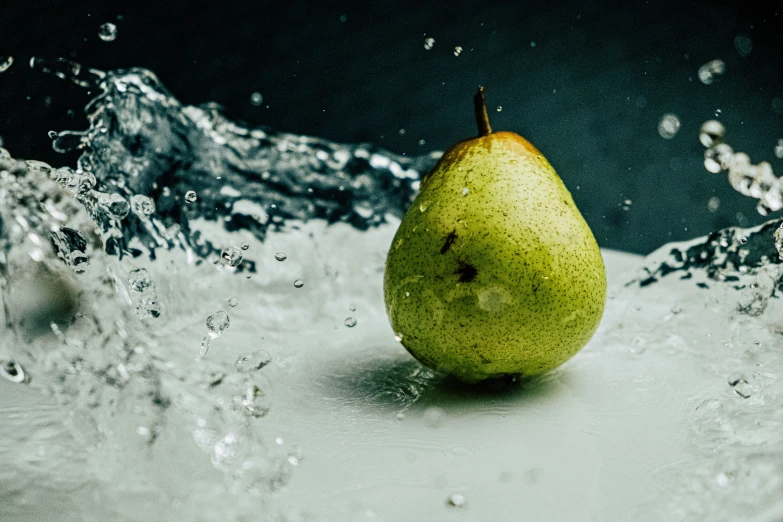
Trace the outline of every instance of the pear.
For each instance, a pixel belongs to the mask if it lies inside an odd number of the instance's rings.
[[[571,195],[547,159],[527,140],[513,132],[491,132],[482,87],[473,99],[480,136],[453,144],[421,182],[419,194],[406,212],[395,235],[387,257],[384,276],[384,295],[386,310],[397,339],[420,363],[471,384],[490,379],[531,378],[556,368],[576,354],[594,334],[603,315],[606,293],[606,277],[602,256],[592,232],[575,205]]]

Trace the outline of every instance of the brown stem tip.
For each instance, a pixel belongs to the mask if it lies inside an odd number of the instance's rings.
[[[479,133],[479,137],[488,136],[492,131],[489,121],[484,93],[484,87],[480,85],[474,99],[474,111]]]

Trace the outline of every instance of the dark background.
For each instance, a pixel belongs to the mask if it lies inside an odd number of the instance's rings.
[[[470,100],[478,84],[486,86],[490,112],[494,130],[514,130],[531,140],[558,170],[602,246],[646,254],[668,241],[691,238],[728,225],[752,225],[766,220],[755,212],[755,201],[733,192],[725,176],[708,173],[702,166],[704,149],[698,140],[699,125],[717,112],[727,129],[727,143],[749,154],[754,162],[766,160],[783,176],[783,162],[772,153],[777,140],[783,137],[783,114],[773,109],[773,98],[783,99],[783,17],[778,6],[751,9],[746,2],[612,2],[502,1],[425,3],[405,0],[374,2],[191,2],[163,0],[153,3],[53,1],[3,2],[0,6],[0,55],[12,55],[16,63],[0,77],[0,135],[13,156],[73,166],[75,158],[54,153],[46,131],[86,128],[82,108],[90,98],[82,89],[28,68],[30,56],[67,57],[92,68],[113,69],[137,66],[151,69],[182,102],[192,104],[214,101],[223,105],[230,117],[253,124],[345,142],[368,141],[398,153],[415,155],[444,148],[475,133]],[[726,62],[727,72],[720,82],[707,86],[698,81],[698,67],[718,57]],[[678,114],[683,126],[674,140],[664,140],[657,133],[658,120],[667,112]],[[118,36],[112,43],[100,40],[96,32],[105,21],[117,24]],[[741,58],[732,41],[742,33],[754,42],[751,54]],[[250,104],[250,94],[256,90],[265,97],[261,108]],[[710,212],[706,205],[712,195],[721,198],[717,212]],[[423,47],[427,36],[436,39],[431,51]],[[460,56],[454,56],[455,45],[464,48]]]

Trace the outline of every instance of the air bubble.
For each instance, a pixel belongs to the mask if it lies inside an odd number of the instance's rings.
[[[252,106],[258,107],[262,105],[263,101],[263,97],[261,93],[257,92],[253,92],[250,97],[250,102]]]
[[[112,23],[106,23],[101,25],[98,31],[98,35],[100,39],[106,42],[114,41],[117,36],[117,27]]]
[[[130,210],[130,206],[127,200],[118,194],[114,193],[101,193],[97,200],[98,205],[109,217],[117,220],[121,220],[129,214]]]
[[[228,301],[229,306],[232,307],[236,307],[238,304],[238,298],[236,297],[231,297]]]
[[[282,252],[279,252],[275,254],[275,259],[278,261],[284,261],[287,259],[287,255],[286,254]]]
[[[434,47],[435,39],[430,37],[426,38],[424,42],[424,46],[425,50],[430,50]]]
[[[424,422],[431,428],[435,428],[440,427],[444,423],[446,414],[442,408],[435,406],[426,409],[423,415]]]
[[[301,288],[304,286],[304,282],[300,279],[298,279],[294,281],[294,287],[297,288]]]
[[[351,328],[357,325],[357,320],[353,317],[347,317],[344,321],[344,325],[347,327]]]
[[[243,258],[242,252],[238,247],[232,246],[233,247],[228,247],[223,250],[221,256],[221,262],[225,265],[232,267],[236,267],[242,262]]]
[[[673,139],[679,131],[681,126],[680,120],[675,114],[667,113],[661,119],[658,126],[658,132],[661,137],[665,139]]]
[[[190,190],[185,193],[185,194],[184,198],[186,202],[191,203],[195,202],[197,199],[197,195],[195,191],[191,190]]]

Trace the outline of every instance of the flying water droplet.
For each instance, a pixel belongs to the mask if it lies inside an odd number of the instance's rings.
[[[783,139],[779,139],[774,149],[774,153],[777,158],[779,159],[783,159]]]
[[[101,193],[97,200],[98,205],[108,217],[118,220],[124,219],[130,213],[130,206],[127,200],[118,194],[114,193]]]
[[[434,47],[435,39],[430,37],[426,38],[424,42],[424,46],[425,50],[430,50]]]
[[[197,199],[197,195],[195,191],[191,190],[187,191],[184,197],[186,202],[191,203],[195,202]]]
[[[279,252],[275,254],[275,259],[278,261],[284,261],[287,259],[287,255],[286,254],[282,252]]]
[[[701,82],[706,85],[709,85],[718,80],[722,77],[726,70],[725,62],[719,59],[715,59],[701,66],[698,71],[698,76]]]
[[[98,31],[98,35],[100,39],[106,42],[114,41],[117,36],[117,27],[112,23],[105,23],[100,26]]]
[[[248,242],[243,242],[242,244],[241,242],[240,248],[243,250],[248,250],[250,246]]]
[[[235,267],[239,265],[243,260],[243,256],[241,250],[236,247],[232,246],[225,248],[222,252],[221,257],[221,261],[225,266]]]
[[[357,320],[353,317],[347,317],[344,321],[344,325],[347,327],[351,328],[357,325]]]
[[[501,105],[497,106],[496,111],[498,112],[502,112],[503,109]]]
[[[253,92],[250,97],[250,102],[252,106],[258,107],[262,105],[263,101],[263,97],[261,93],[257,92]]]
[[[737,35],[734,39],[733,43],[736,50],[741,57],[747,57],[751,53],[753,46],[752,42],[750,38],[744,35]]]
[[[47,134],[50,139],[55,140],[59,137],[59,133],[53,130],[49,130]]]
[[[719,209],[720,205],[720,200],[718,197],[714,196],[709,199],[707,206],[709,211],[709,212],[714,213]]]
[[[236,307],[238,304],[238,298],[236,297],[231,297],[228,301],[229,306],[234,307]]]
[[[304,282],[300,279],[298,279],[294,281],[294,287],[297,288],[301,288],[304,286]]]
[[[147,196],[139,194],[131,196],[131,208],[134,214],[141,216],[148,216],[155,213],[156,207],[154,200]]]
[[[427,408],[423,414],[423,418],[425,423],[431,428],[435,428],[439,427],[444,423],[446,414],[442,408],[436,406],[432,406]]]
[[[395,341],[400,342],[401,342],[403,338],[403,334],[401,333],[396,333],[394,336]]]
[[[449,506],[460,508],[464,507],[466,502],[465,497],[461,494],[455,493],[450,495],[447,502]]]
[[[13,57],[12,56],[8,56],[4,57],[0,56],[0,73],[2,73],[8,70],[12,65],[14,61]]]
[[[214,339],[220,336],[230,325],[230,319],[228,315],[225,311],[218,311],[211,315],[206,320],[206,324],[209,338]]]
[[[454,49],[454,54],[455,56],[459,56],[462,53],[463,49],[461,46],[456,46]]]
[[[658,132],[661,137],[665,139],[670,139],[674,138],[680,129],[681,125],[679,118],[675,115],[667,112],[661,119],[658,126]]]
[[[6,360],[4,361],[0,360],[0,377],[1,377],[15,384],[26,383],[30,381],[29,375],[24,370],[21,365],[13,360]]]
[[[257,350],[250,354],[241,356],[236,360],[235,367],[238,372],[245,373],[253,372],[261,369],[271,362],[271,356],[264,350]]]

